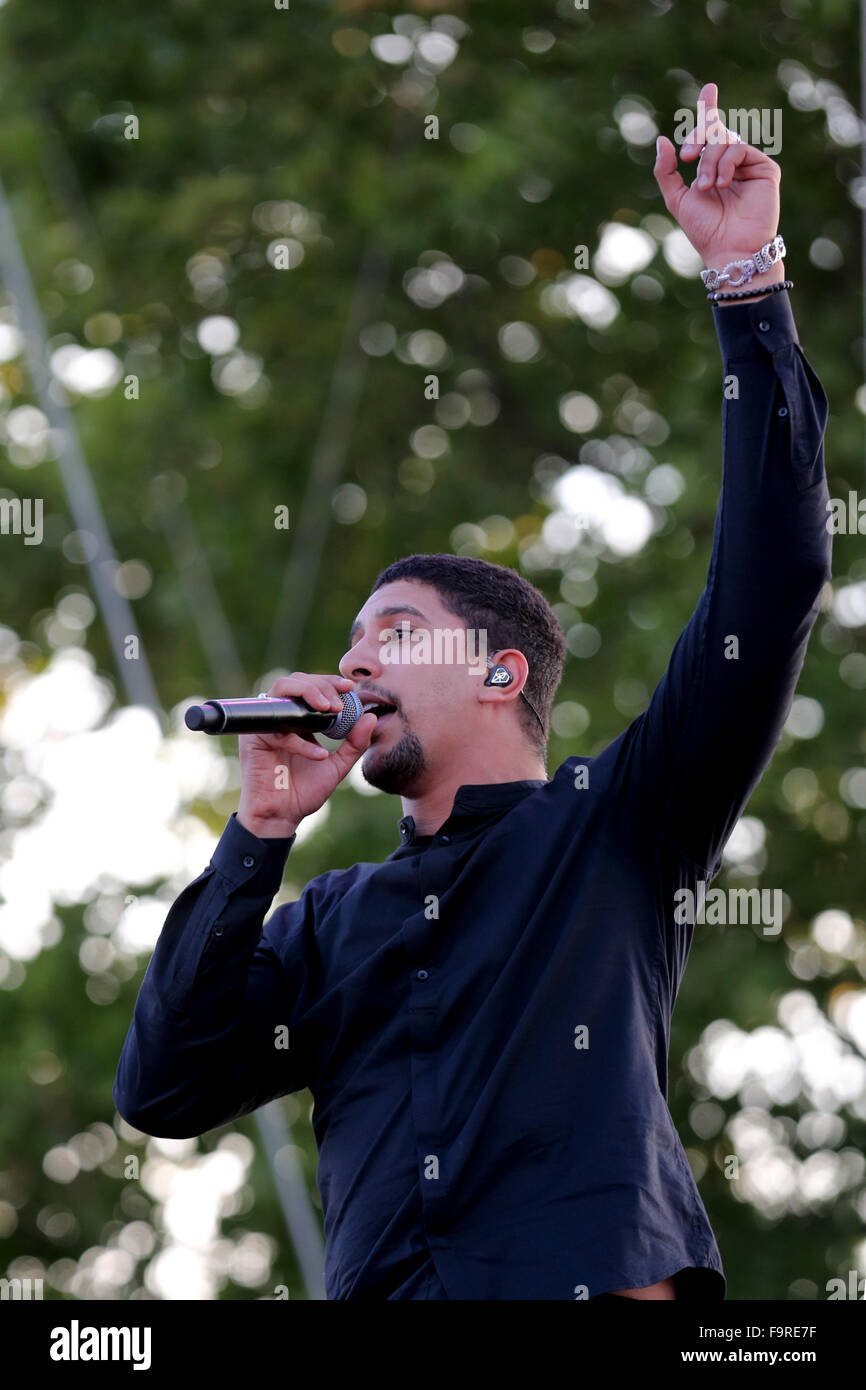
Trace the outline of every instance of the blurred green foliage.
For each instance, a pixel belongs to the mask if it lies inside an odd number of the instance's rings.
[[[585,441],[562,424],[559,398],[579,390],[601,406],[595,439],[618,438],[646,451],[624,485],[639,496],[649,468],[673,463],[686,485],[659,532],[632,558],[602,554],[591,593],[575,608],[561,586],[570,559],[526,570],[570,623],[591,623],[602,639],[595,656],[570,656],[560,698],[583,704],[591,720],[582,740],[553,737],[549,763],[604,747],[642,706],[626,676],[651,691],[704,585],[720,482],[721,359],[700,281],[677,275],[659,249],[642,274],[613,287],[620,313],[606,329],[546,311],[542,293],[572,272],[575,245],[597,250],[604,226],[666,215],[652,172],[655,141],[626,137],[630,109],[672,135],[675,110],[695,104],[701,81],[718,82],[720,106],[782,109],[782,222],[800,339],[831,400],[826,462],[833,497],[863,486],[863,419],[853,400],[862,379],[863,329],[857,283],[861,228],[851,184],[859,172],[857,137],[843,145],[828,129],[827,103],[858,100],[857,9],[852,0],[751,5],[747,40],[733,5],[595,0],[586,8],[523,0],[385,8],[359,0],[249,9],[230,0],[177,0],[154,11],[128,0],[78,6],[9,0],[0,13],[0,168],[53,345],[108,346],[141,389],[74,400],[75,417],[119,558],[145,564],[153,581],[134,607],[165,709],[194,693],[228,694],[206,652],[165,516],[181,517],[188,547],[211,572],[251,691],[275,649],[286,666],[334,672],[350,625],[379,569],[402,554],[458,548],[517,566],[548,515],[542,477],[578,462]],[[840,677],[840,661],[863,648],[863,631],[839,626],[828,611],[818,619],[799,689],[822,704],[826,722],[817,739],[784,741],[747,810],[767,827],[765,882],[782,885],[793,906],[780,940],[743,929],[699,928],[673,1023],[669,1101],[721,1246],[731,1298],[822,1297],[826,1278],[853,1267],[866,1204],[864,1184],[770,1220],[724,1176],[727,1133],[701,1138],[689,1120],[703,1092],[683,1063],[705,1026],[721,1017],[748,1031],[775,1022],[778,1000],[791,989],[808,989],[825,1011],[834,989],[863,985],[864,815],[840,800],[839,777],[866,754],[862,691]],[[0,1269],[22,1256],[75,1262],[131,1220],[158,1220],[148,1196],[122,1178],[120,1154],[61,1188],[42,1171],[44,1152],[94,1123],[114,1123],[111,1083],[145,961],[106,1008],[87,996],[77,951],[86,934],[82,904],[58,908],[64,933],[2,997],[0,1193],[18,1219],[0,1247]],[[338,482],[357,491],[312,496],[327,520],[324,550],[306,576],[311,607],[293,650],[283,650],[261,595],[277,595],[294,546],[315,450],[365,254],[380,256],[387,273],[369,317],[392,328],[398,351],[363,351],[353,336],[342,359],[360,393]],[[20,551],[0,575],[3,621],[27,641],[33,670],[51,656],[41,628],[61,591],[88,585],[62,548],[72,524],[53,460],[26,474],[3,453],[0,482],[6,496],[39,489],[46,502],[45,544]],[[395,846],[399,803],[342,788],[322,829],[293,853],[286,876],[296,888],[322,870],[386,856]],[[224,1219],[222,1232],[265,1231],[280,1243],[270,1280],[256,1289],[224,1282],[221,1298],[257,1298],[280,1282],[304,1296],[262,1154],[252,1170],[252,1209]],[[831,906],[851,913],[861,938],[859,960],[822,953],[812,978],[792,972],[792,952],[808,940],[810,919]],[[229,395],[195,328],[212,314],[234,318],[255,384],[247,395]],[[385,61],[369,48],[374,35],[449,32],[444,13],[466,24],[448,65]],[[442,395],[475,396],[481,422],[443,428],[444,450],[418,464],[411,437],[442,417],[423,391],[426,373],[437,372]],[[412,271],[438,257],[464,272],[460,290],[425,308],[406,292]],[[664,442],[647,446],[628,426],[623,400],[644,403],[669,425]],[[834,585],[866,578],[861,537],[835,539]],[[801,1162],[811,1152],[796,1124],[809,1106],[803,1096],[768,1108],[787,1122],[781,1141]],[[541,347],[529,361],[508,360],[498,334],[513,321],[535,327]],[[287,1102],[313,1194],[315,1157],[305,1094]],[[20,362],[0,363],[4,412],[33,399]],[[818,797],[797,809],[782,789],[786,773],[805,766],[818,777]],[[431,368],[398,346],[431,329],[443,339],[442,358]],[[97,621],[87,639],[99,670],[115,679],[118,659]],[[228,796],[193,808],[218,835],[235,802]],[[835,1147],[864,1148],[862,1096]],[[266,254],[271,242],[294,242],[295,268],[278,271]],[[799,67],[825,102],[791,100]],[[56,1080],[33,1082],[42,1053],[62,1059]],[[508,518],[512,540],[493,551],[491,517]],[[45,1211],[72,1208],[75,1222],[52,1227]],[[730,1120],[745,1102],[736,1095],[716,1098]],[[274,529],[274,507],[290,507],[290,531]],[[356,521],[339,512],[360,498],[367,505]],[[439,117],[439,140],[424,139],[429,115]],[[121,1296],[140,1291],[144,1259]],[[138,139],[124,136],[127,117],[138,118]],[[838,249],[832,269],[818,238]],[[255,1138],[251,1117],[235,1127]]]

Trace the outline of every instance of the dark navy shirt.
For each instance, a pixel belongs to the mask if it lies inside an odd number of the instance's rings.
[[[674,895],[718,874],[722,850],[780,739],[831,564],[823,448],[828,398],[799,345],[787,291],[753,303],[713,309],[724,364],[723,479],[707,582],[646,710],[596,757],[567,757],[550,780],[460,786],[448,818],[433,835],[419,836],[410,815],[399,822],[400,843],[386,861],[320,874],[264,924],[293,840],[260,840],[231,817],[206,870],[174,901],[146,971],[112,1092],[120,1115],[144,1133],[173,1137],[195,1136],[301,1087],[312,1090],[326,1241],[328,1298],[580,1299],[678,1276],[679,1295],[725,1296],[718,1247],[666,1102],[671,1014],[694,932]],[[274,1045],[287,1027],[289,1048]]]

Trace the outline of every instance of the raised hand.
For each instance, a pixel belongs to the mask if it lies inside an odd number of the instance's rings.
[[[746,142],[724,125],[717,107],[718,85],[709,81],[700,89],[697,124],[679,154],[684,161],[700,160],[696,179],[688,187],[677,169],[676,146],[666,136],[660,136],[654,174],[667,207],[707,266],[721,269],[727,261],[745,258],[773,239],[779,230],[781,168],[773,159]],[[784,278],[780,260],[754,284],[756,289]]]

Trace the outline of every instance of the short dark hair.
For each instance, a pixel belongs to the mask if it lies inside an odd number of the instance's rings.
[[[545,756],[554,697],[563,675],[566,648],[562,628],[543,594],[514,570],[474,557],[437,553],[412,555],[391,563],[378,576],[370,592],[397,580],[414,580],[427,583],[436,589],[444,605],[462,619],[468,629],[486,630],[488,651],[516,648],[525,654],[529,667],[525,691],[528,702],[518,701],[521,724],[531,743]],[[530,706],[534,707],[542,723],[542,729]]]

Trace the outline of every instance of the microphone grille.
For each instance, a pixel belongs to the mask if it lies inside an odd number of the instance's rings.
[[[327,728],[322,731],[326,736],[336,739],[342,739],[347,735],[363,713],[363,707],[359,698],[353,691],[343,695],[343,708],[341,712]]]

